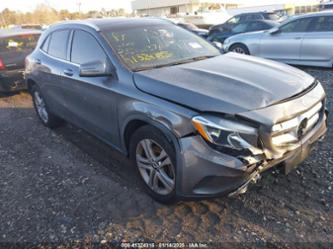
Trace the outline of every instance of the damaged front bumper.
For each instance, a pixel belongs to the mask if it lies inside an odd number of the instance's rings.
[[[179,168],[179,184],[178,192],[181,197],[214,197],[226,195],[232,196],[246,192],[250,183],[255,183],[261,178],[261,174],[269,169],[278,165],[282,167],[285,173],[287,174],[305,160],[313,149],[316,143],[325,135],[327,128],[326,122],[323,118],[319,124],[305,137],[302,140],[302,145],[295,149],[286,153],[280,158],[265,160],[257,159],[255,156],[252,161],[248,159],[246,163],[238,157],[234,157],[214,150],[199,136],[185,138],[181,140],[181,145],[183,153],[181,158],[183,167]]]
[[[324,95],[321,95],[319,99],[322,99],[324,105],[321,111],[320,117],[314,126],[304,136],[300,137],[296,145],[288,148],[276,150],[268,145],[269,148],[263,149],[261,154],[257,151],[251,156],[242,157],[223,153],[211,147],[200,135],[180,139],[181,151],[180,166],[178,170],[178,185],[177,189],[178,195],[187,198],[195,198],[199,197],[203,198],[227,195],[232,196],[246,192],[248,187],[252,183],[256,183],[261,177],[262,173],[276,166],[281,166],[285,174],[287,174],[300,164],[307,158],[317,142],[324,138],[327,128],[327,117],[328,113],[325,108]],[[290,107],[288,103],[283,105]],[[264,144],[269,144],[266,140]],[[308,106],[303,107],[308,109]]]

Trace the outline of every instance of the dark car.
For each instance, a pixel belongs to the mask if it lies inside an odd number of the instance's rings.
[[[181,27],[198,35],[206,39],[208,36],[208,30],[206,29],[201,29],[196,26],[196,25],[189,23],[183,23],[181,22],[176,24]]]
[[[117,18],[67,22],[55,25],[45,31],[32,54],[27,57],[26,78],[38,117],[45,126],[54,128],[62,124],[64,120],[84,129],[131,158],[148,193],[161,202],[171,202],[178,198],[213,197],[227,194],[232,195],[245,192],[249,184],[259,179],[262,172],[279,165],[288,173],[306,158],[318,140],[324,136],[327,128],[324,90],[320,83],[311,76],[302,71],[286,65],[262,59],[234,53],[223,55],[212,45],[200,37],[169,22],[156,19]]]
[[[14,30],[0,30],[0,92],[10,92],[24,90],[26,89],[26,85],[23,76],[25,59],[27,55],[31,53],[34,49],[36,45],[40,35],[40,31],[32,30],[20,30],[16,29]]]
[[[260,20],[264,20],[276,22],[283,20],[283,18],[282,18],[274,12],[252,12],[250,13],[245,13],[236,15],[231,18],[224,23],[217,25],[215,25],[210,28],[210,32],[214,32],[216,30],[220,32],[227,32],[231,30],[237,25],[241,23],[244,23],[252,21]]]
[[[229,30],[222,30],[216,29],[210,30],[207,40],[211,41],[212,42],[218,42],[222,43],[228,38],[234,35],[249,32],[259,31],[264,30],[268,30],[278,25],[278,23],[276,22],[264,20],[256,20],[258,21],[253,21],[243,22],[238,24],[231,29]]]

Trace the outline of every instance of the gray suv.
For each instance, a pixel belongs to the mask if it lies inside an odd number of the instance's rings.
[[[146,189],[157,201],[172,202],[179,198],[212,197],[242,193],[246,191],[249,183],[257,181],[263,172],[280,165],[287,173],[303,161],[309,154],[316,142],[324,136],[326,129],[325,93],[320,83],[304,72],[283,64],[239,54],[221,55],[217,49],[198,36],[166,21],[158,19],[104,19],[62,23],[53,26],[43,33],[34,52],[26,60],[26,79],[38,117],[45,126],[52,128],[59,126],[65,120],[89,132],[131,158]]]

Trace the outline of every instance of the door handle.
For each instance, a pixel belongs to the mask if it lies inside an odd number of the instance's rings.
[[[36,64],[41,65],[41,60],[40,59],[36,59],[35,62]]]
[[[69,69],[65,69],[64,72],[65,75],[69,76],[73,76],[73,70]]]
[[[302,37],[296,37],[293,39],[298,40],[302,39]]]

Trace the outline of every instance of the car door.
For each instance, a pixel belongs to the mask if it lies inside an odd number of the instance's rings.
[[[38,74],[39,73],[38,77],[41,81],[40,84],[42,92],[51,110],[56,114],[62,117],[65,117],[68,110],[68,106],[66,106],[66,87],[67,87],[65,74],[63,73],[65,69],[70,63],[69,60],[68,49],[69,37],[71,31],[67,29],[62,30],[57,30],[51,33],[46,39],[40,49],[41,51],[35,59],[35,63],[39,66]]]
[[[308,31],[304,36],[303,43],[301,49],[301,60],[310,62],[308,63],[315,62],[320,62],[327,63],[332,61],[333,57],[333,46],[332,48],[333,40],[333,15],[324,16],[316,17],[312,23]]]
[[[301,45],[306,31],[312,20],[312,18],[301,18],[289,22],[280,27],[278,31],[273,33],[269,32],[264,33],[260,43],[260,56],[266,58],[288,62],[296,61],[300,59],[300,55]]]
[[[117,131],[116,106],[116,95],[113,90],[117,85],[117,81],[115,77],[109,76],[96,76],[86,77],[80,76],[80,67],[85,64],[99,61],[104,62],[108,61],[108,57],[96,38],[92,33],[78,29],[73,31],[70,56],[71,63],[65,70],[67,85],[67,97],[66,101],[69,107],[71,115],[69,118],[72,122],[101,138],[111,143],[115,144],[118,135]]]

